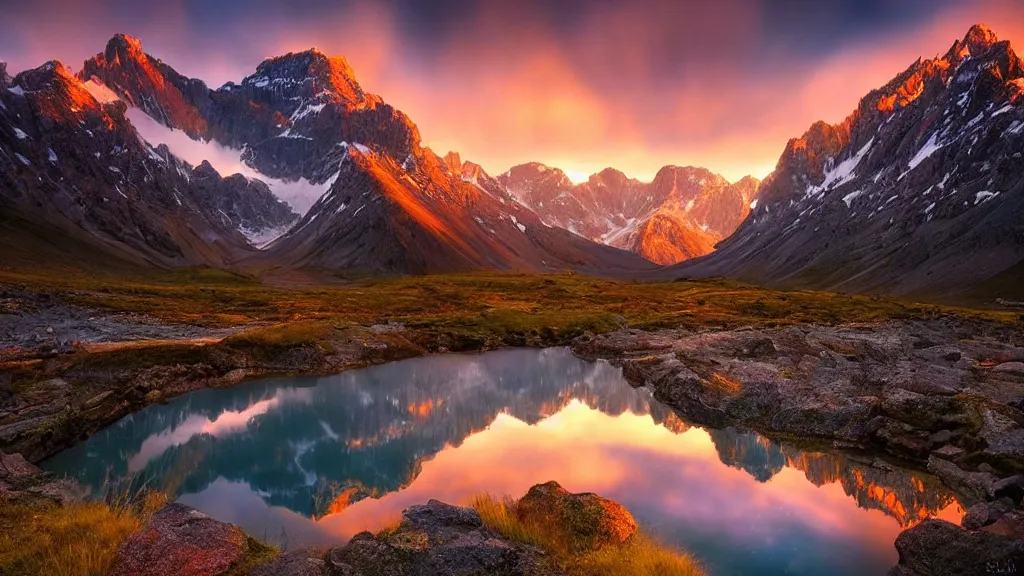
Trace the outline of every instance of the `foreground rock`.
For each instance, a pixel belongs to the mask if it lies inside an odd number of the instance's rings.
[[[833,326],[807,326],[698,333],[681,330],[650,332],[630,330],[577,339],[572,350],[583,358],[605,358],[621,366],[631,384],[649,386],[657,399],[676,409],[684,420],[715,428],[734,427],[752,429],[770,437],[826,440],[836,448],[882,452],[926,468],[956,492],[965,507],[982,504],[969,521],[976,526],[999,523],[1002,516],[1020,508],[1024,485],[1024,372],[1017,368],[1024,359],[1024,331],[1000,325],[951,319]],[[943,538],[960,543],[968,533],[955,526],[938,529],[931,526],[917,529],[931,544]],[[996,548],[977,547],[973,550],[988,560],[1001,561]],[[906,543],[907,558],[918,557],[930,548]],[[928,572],[919,562],[910,574],[950,574],[958,572]],[[1024,534],[1006,529],[1004,534],[1011,539]],[[941,563],[942,555],[937,552],[928,560]]]
[[[118,550],[110,576],[132,576],[143,574],[158,576],[215,576],[226,572],[244,557],[246,549],[246,537],[242,530],[236,526],[217,521],[202,513],[185,505],[173,503],[158,511],[140,532],[131,536]]]
[[[900,534],[895,544],[899,554],[899,564],[889,572],[889,576],[921,576],[987,574],[1019,574],[1024,568],[1024,532],[1020,531],[1019,521],[1024,518],[1017,513],[1013,513],[1014,521],[1018,524],[1011,533],[1001,533],[998,528],[987,528],[976,531],[966,531],[946,521],[930,519]]]
[[[622,545],[637,533],[637,524],[626,508],[619,503],[592,493],[571,494],[555,481],[533,486],[516,506],[516,516],[520,521],[538,523],[554,532],[558,540],[566,543],[570,554],[599,549],[609,545]]]
[[[331,551],[328,558],[329,574],[352,576],[367,574],[386,576],[448,576],[485,574],[497,576],[543,576],[564,574],[538,549],[508,541],[485,527],[479,514],[474,509],[452,506],[432,499],[427,505],[414,506],[404,511],[400,527],[394,532],[385,531],[375,536],[367,532],[358,534],[344,547]]]
[[[254,543],[236,526],[220,522],[182,504],[171,504],[155,514],[142,531],[130,537],[118,550],[111,576],[142,574],[161,576],[216,576],[229,573],[263,576],[562,576],[566,573],[551,555],[536,547],[509,540],[485,526],[480,514],[473,508],[454,506],[432,499],[428,503],[403,510],[401,522],[396,528],[356,534],[346,545],[326,550],[314,549],[293,550],[261,562],[253,557]],[[554,481],[534,486],[515,508],[521,521],[549,532],[565,544],[565,553],[574,554],[627,543],[638,531],[632,515],[618,503],[591,493],[571,494]]]

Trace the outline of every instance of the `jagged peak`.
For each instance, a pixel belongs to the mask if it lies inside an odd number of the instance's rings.
[[[122,33],[116,33],[108,41],[103,52],[98,54],[86,62],[94,61],[98,63],[122,63],[122,60],[144,62],[149,60],[148,55],[144,52],[141,40],[135,37]]]
[[[20,72],[12,81],[12,83],[26,90],[38,90],[50,85],[53,81],[58,80],[63,84],[70,83],[78,83],[73,71],[59,60],[51,60],[38,67]]]
[[[599,172],[590,176],[591,180],[597,178],[604,180],[614,179],[617,180],[629,180],[628,176],[620,170],[611,167],[607,167]]]
[[[122,50],[143,53],[141,40],[133,36],[123,33],[116,33],[111,37],[106,46],[106,50],[111,51]]]
[[[747,175],[736,181],[731,184],[737,186],[752,186],[755,188],[761,184],[762,180],[756,177],[751,175]]]
[[[461,171],[463,167],[463,162],[459,153],[454,151],[448,151],[442,159],[443,161],[453,173],[457,173]]]
[[[301,52],[289,52],[283,55],[267,58],[258,65],[255,73],[245,78],[241,83],[261,88],[269,86],[276,81],[288,81],[303,82],[309,79],[314,80],[316,91],[331,91],[353,102],[362,102],[366,97],[355,76],[355,72],[343,56],[329,56],[315,47]]]
[[[998,36],[989,28],[985,24],[978,23],[971,27],[965,36],[962,42],[969,50],[972,56],[978,56],[982,54],[994,45],[999,42]]]
[[[0,61],[0,88],[6,88],[12,82],[12,78],[8,75],[7,70],[7,63],[3,61]]]
[[[723,178],[706,168],[687,165],[689,166],[667,165],[659,170],[655,177],[655,182],[659,179],[679,175],[712,178]]]
[[[557,174],[564,174],[561,169],[538,162],[534,161],[518,165],[512,167],[508,172],[517,172],[528,171],[536,173],[544,173],[551,172]]]
[[[192,178],[203,177],[213,177],[220,178],[220,174],[212,165],[209,161],[204,159],[201,163],[192,170]]]

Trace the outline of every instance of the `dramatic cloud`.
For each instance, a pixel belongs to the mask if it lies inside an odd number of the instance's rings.
[[[839,121],[854,109],[859,98],[909,66],[917,57],[941,54],[975,22],[986,22],[1004,38],[1024,42],[1024,4],[1010,0],[905,0],[835,0],[811,3],[795,0],[721,0],[711,3],[684,3],[665,0],[540,2],[485,2],[481,0],[326,2],[310,0],[200,3],[183,1],[159,3],[44,0],[5,8],[5,33],[0,40],[0,55],[16,71],[56,57],[75,65],[101,48],[108,37],[119,30],[141,37],[146,49],[186,74],[215,85],[244,77],[266,56],[313,46],[348,57],[364,86],[408,113],[418,123],[426,144],[441,153],[451,149],[497,173],[516,163],[537,160],[583,175],[613,165],[636,177],[649,178],[664,164],[703,165],[734,180],[748,173],[764,177],[773,167],[788,138],[801,135],[814,120]]]

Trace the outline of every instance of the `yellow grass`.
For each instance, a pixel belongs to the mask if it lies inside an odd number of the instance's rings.
[[[509,540],[545,549],[571,576],[704,576],[704,572],[697,561],[688,554],[659,543],[641,532],[637,534],[622,546],[606,546],[598,550],[579,554],[568,553],[569,546],[555,535],[558,530],[518,519],[515,514],[516,500],[506,497],[500,499],[486,493],[472,498],[471,506],[477,510],[486,526]]]
[[[145,495],[140,502],[130,506],[93,502],[44,507],[5,503],[0,506],[0,574],[7,576],[51,575],[56,576],[99,576],[107,574],[118,547],[132,534],[140,530],[147,518],[166,501],[161,494]]]

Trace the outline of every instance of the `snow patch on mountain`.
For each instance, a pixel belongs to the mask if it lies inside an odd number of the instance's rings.
[[[102,82],[95,78],[92,78],[83,83],[83,84],[87,91],[101,104],[110,103],[119,100],[118,95]]]
[[[247,178],[260,180],[266,183],[276,197],[287,203],[300,215],[305,214],[322,194],[324,190],[323,184],[314,184],[305,179],[293,181],[271,178],[246,165],[241,159],[241,151],[220,145],[214,141],[207,142],[194,140],[182,131],[167,127],[153,119],[140,109],[130,107],[127,112],[128,118],[145,141],[155,147],[160,144],[165,144],[175,156],[193,165],[200,165],[205,159],[223,176],[241,174]]]
[[[928,140],[909,162],[908,166],[910,170],[914,169],[929,157],[944,146],[945,144],[939,142],[939,133],[935,132],[930,136]]]
[[[806,197],[812,197],[842,185],[852,180],[856,177],[856,168],[864,158],[870,151],[874,143],[874,138],[871,138],[856,154],[832,167],[833,158],[826,165],[824,179],[820,185],[807,187]]]

